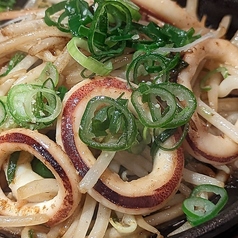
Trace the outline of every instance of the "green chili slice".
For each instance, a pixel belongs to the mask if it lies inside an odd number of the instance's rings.
[[[172,120],[176,112],[177,107],[175,98],[173,94],[167,90],[163,88],[158,85],[152,84],[150,85],[145,83],[141,83],[137,89],[132,93],[131,100],[134,107],[138,115],[141,122],[144,126],[154,128],[163,127]]]
[[[89,101],[82,117],[79,131],[79,135],[82,141],[86,144],[92,147],[97,149],[111,151],[115,151],[124,150],[130,148],[136,139],[137,131],[136,125],[134,117],[125,104],[128,101],[124,99],[114,99],[109,97],[103,96],[96,96]]]
[[[167,83],[163,83],[159,84],[159,87],[163,88],[171,92],[177,99],[177,104],[178,106],[175,114],[173,119],[168,123],[163,127],[165,128],[176,128],[180,126],[185,125],[190,119],[196,109],[197,105],[197,102],[195,97],[192,91],[189,90],[189,89],[182,85],[175,83],[165,82]]]
[[[221,210],[225,205],[228,199],[228,197],[227,193],[225,189],[214,185],[208,184],[204,184],[195,187],[190,196],[190,197],[184,200],[182,208],[187,217],[187,220],[194,226],[200,225],[201,224],[215,217]],[[209,200],[201,197],[202,193],[205,193],[203,192],[212,193],[218,196],[219,196],[219,200],[216,203],[216,204]]]

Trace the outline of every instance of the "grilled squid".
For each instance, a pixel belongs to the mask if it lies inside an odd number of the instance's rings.
[[[0,147],[1,159],[0,161],[1,167],[13,152],[20,151],[28,152],[37,158],[49,168],[53,174],[56,180],[58,188],[58,191],[52,199],[47,200],[30,202],[23,200],[19,201],[16,199],[11,199],[5,195],[2,189],[0,191],[0,205],[1,209],[0,214],[4,216],[9,216],[13,217],[15,216],[28,217],[32,219],[40,214],[46,215],[48,219],[45,224],[49,226],[59,223],[69,217],[74,211],[77,206],[81,196],[78,190],[73,188],[73,184],[78,183],[79,181],[76,171],[69,158],[58,145],[46,136],[34,131],[26,129],[18,129],[9,130],[0,134]],[[29,174],[30,177],[34,176],[33,181],[40,178],[35,175]],[[21,175],[26,177],[26,182],[29,178],[26,172]],[[25,186],[21,186],[16,189],[20,190]],[[25,167],[23,172],[29,170]],[[48,183],[46,182],[44,186],[47,187]],[[39,180],[40,184],[43,181]],[[19,177],[19,171],[17,176]],[[17,192],[23,192],[22,190]]]
[[[200,160],[205,162],[219,165],[228,163],[236,159],[238,155],[238,130],[237,126],[228,121],[208,105],[200,99],[200,95],[195,91],[197,97],[198,105],[197,112],[193,114],[192,120],[187,138],[188,143],[186,146],[195,157]],[[238,65],[238,48],[230,43],[229,41],[221,39],[208,39],[192,48],[192,49],[185,53],[184,60],[189,64],[188,67],[181,72],[178,78],[178,83],[182,84],[188,88],[195,87],[197,76],[201,68],[206,60],[214,60],[223,63],[224,67],[228,66],[235,67]],[[204,118],[209,123],[218,129],[219,133],[212,133],[204,122]],[[218,96],[222,95],[225,80],[218,85]],[[238,87],[230,88],[230,91],[237,88]]]
[[[176,192],[182,176],[183,165],[183,156],[182,149],[178,149],[173,151],[165,151],[159,150],[154,158],[152,171],[146,175],[131,181],[123,181],[118,174],[107,168],[96,182],[94,186],[87,191],[93,198],[111,209],[125,213],[132,214],[146,214],[158,209],[165,204],[168,199]],[[66,95],[63,102],[63,108],[62,113],[57,123],[57,143],[60,144],[71,159],[81,178],[83,178],[97,161],[97,159],[88,146],[82,142],[78,134],[80,129],[80,122],[86,106],[90,99],[96,96],[105,96],[115,98],[121,97],[126,99],[130,99],[132,93],[125,81],[115,77],[98,77],[91,80],[85,80],[74,86]],[[174,143],[175,137],[172,136],[168,143]],[[131,105],[129,101],[129,107],[132,112]]]
[[[196,17],[191,14],[188,13],[185,9],[180,7],[175,1],[167,0],[168,1],[160,0],[150,0],[146,1],[142,0],[132,0],[134,3],[141,7],[142,10],[157,19],[160,19],[166,22],[176,26],[176,27],[184,29],[188,29],[192,27],[195,28],[203,28],[204,26],[202,22],[198,21]],[[171,12],[176,12],[176,14],[171,14]]]

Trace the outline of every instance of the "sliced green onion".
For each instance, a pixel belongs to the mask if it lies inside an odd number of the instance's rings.
[[[167,55],[160,52],[160,46],[180,47],[197,39],[199,35],[194,35],[194,29],[189,29],[188,31],[184,31],[168,24],[160,27],[154,23],[150,23],[146,26],[136,22],[140,19],[139,7],[128,0],[96,0],[91,7],[85,0],[69,0],[54,5],[46,10],[45,17],[45,23],[51,26],[56,26],[63,31],[70,31],[73,36],[78,38],[74,38],[69,42],[67,46],[71,56],[80,64],[85,68],[91,71],[91,75],[97,74],[102,76],[107,75],[111,72],[112,68],[111,62],[102,63],[102,59],[106,57],[111,58],[124,53],[126,48],[130,48],[135,51],[134,58],[127,70],[126,77],[129,83],[133,81],[138,84],[140,80],[139,77],[150,76],[151,81],[155,80],[169,81],[171,74],[171,70],[176,68],[176,74],[181,70],[182,61],[179,54],[174,54]],[[80,47],[87,45],[87,50],[91,55],[87,57],[78,47]],[[54,13],[60,13],[59,17]]]
[[[50,78],[48,78],[42,85],[43,88],[48,88],[54,90],[55,89],[55,85],[52,79]]]
[[[176,102],[174,95],[167,90],[163,88],[158,85],[150,85],[145,83],[141,83],[137,89],[132,93],[131,100],[134,107],[138,115],[141,122],[144,126],[154,128],[163,127],[172,120],[176,112],[177,107]],[[160,101],[157,100],[160,99]]]
[[[9,0],[7,1],[0,1],[0,12],[8,11],[9,10],[13,9],[14,5],[16,4],[16,0]]]
[[[152,135],[150,133],[150,129],[148,127],[144,127],[144,126],[138,119],[134,120],[136,121],[137,130],[138,132],[135,140],[132,146],[127,150],[134,154],[141,154],[144,150],[147,145],[151,143],[152,137]]]
[[[18,124],[23,126],[37,129],[45,127],[50,124],[56,119],[59,114],[61,110],[61,99],[57,96],[56,91],[47,88],[43,88],[38,85],[22,84],[18,84],[20,85],[16,85],[9,90],[7,97],[7,106],[11,115]]]
[[[169,82],[165,83],[160,83],[159,86],[171,92],[178,100],[178,108],[174,117],[171,121],[164,126],[164,128],[176,128],[180,126],[185,125],[191,118],[191,117],[196,109],[197,105],[197,102],[193,92],[184,86],[176,83],[172,83]]]
[[[61,86],[57,89],[57,93],[61,100],[62,101],[65,95],[68,91],[68,90],[65,86]]]
[[[61,31],[66,32],[70,32],[70,30],[67,25],[62,24],[63,20],[68,16],[63,12],[59,18],[55,20],[53,16],[53,15],[62,11],[65,7],[67,1],[63,1],[56,4],[54,4],[50,7],[46,9],[44,19],[45,23],[49,26],[54,26],[58,27]]]
[[[17,152],[13,152],[10,157],[8,164],[7,173],[7,178],[8,184],[12,183],[13,179],[14,180],[17,164],[18,158],[19,160],[20,151],[15,151]]]
[[[185,31],[169,24],[164,24],[164,25],[161,29],[161,33],[168,37],[170,40],[170,41],[174,43],[175,47],[181,47],[190,43],[194,41],[199,38],[200,38],[200,35],[195,35],[194,37],[195,30],[192,28],[191,28],[187,31]]]
[[[118,1],[105,1],[98,5],[95,12],[93,20],[90,26],[90,30],[88,36],[88,43],[89,49],[92,54],[96,56],[107,55],[115,55],[122,54],[126,46],[126,41],[122,41],[114,42],[110,40],[110,36],[126,35],[131,28],[131,24],[132,20],[130,12],[128,8],[122,3]],[[104,39],[101,43],[97,38],[97,34],[105,35],[106,41]]]
[[[57,86],[59,79],[59,74],[57,68],[51,62],[47,62],[46,65],[40,75],[39,78],[37,78],[35,83],[40,85],[44,85],[44,87],[48,88],[53,89]]]
[[[184,200],[182,208],[187,217],[187,220],[194,226],[200,225],[201,224],[215,217],[221,210],[225,205],[228,199],[228,197],[227,193],[225,189],[214,185],[208,184],[204,184],[195,187],[190,196],[190,197]],[[212,193],[216,195],[217,195],[219,200],[215,203],[209,200],[202,197],[203,192],[208,193]]]
[[[139,84],[139,80],[137,80],[141,77],[143,81],[144,79],[148,75],[153,75],[154,80],[152,81],[156,81],[156,79],[161,79],[159,78],[164,77],[164,81],[168,81],[170,75],[170,71],[174,68],[179,64],[180,64],[181,59],[179,53],[174,56],[170,58],[158,53],[150,52],[143,53],[142,51],[142,53],[134,57],[130,64],[128,66],[126,73],[126,78],[129,84],[132,81],[137,84]],[[129,78],[132,76],[132,79]]]
[[[2,74],[0,76],[1,77],[8,75],[11,70],[20,62],[25,58],[25,53],[21,52],[17,52],[10,60],[7,67],[6,71]]]
[[[89,6],[88,2],[80,0],[74,1],[76,0],[68,0],[65,6],[65,13],[68,17],[68,24],[70,31],[71,32],[73,36],[77,36],[82,37],[79,30],[81,26],[85,26],[92,22],[93,16],[89,8]]]
[[[119,99],[115,99],[103,96],[98,96],[91,99],[88,103],[83,115],[81,122],[79,131],[79,135],[82,141],[86,144],[94,148],[102,150],[113,151],[124,150],[130,148],[134,142],[137,134],[137,130],[135,121],[134,117],[125,105],[125,101]]]
[[[201,37],[200,35],[194,35],[194,29],[192,28],[187,31],[185,31],[174,26],[167,24],[165,24],[161,27],[156,24],[157,23],[151,22],[149,24],[145,25],[134,23],[133,26],[138,32],[142,33],[147,36],[146,40],[142,40],[138,41],[140,47],[143,47],[143,43],[148,50],[147,46],[152,49],[150,46],[158,46],[155,48],[163,47],[163,46],[168,47],[166,46],[173,47],[181,47],[192,42]]]
[[[42,85],[47,88],[54,89],[57,85],[59,81],[59,73],[57,69],[51,62],[47,62],[39,77],[35,80],[35,84],[40,85]]]
[[[129,0],[120,0],[121,3],[127,7],[131,14],[133,20],[138,21],[141,19],[140,8],[135,4],[131,1]],[[105,0],[108,1],[119,1],[117,0]]]
[[[99,61],[92,57],[88,56],[88,57],[83,54],[78,48],[80,45],[84,45],[85,43],[85,41],[83,39],[74,37],[68,42],[67,47],[68,50],[71,56],[81,65],[92,72],[97,74],[101,76],[108,75],[112,70],[112,63],[110,62],[105,63],[105,64]]]
[[[0,99],[0,126],[3,124],[6,118],[7,114],[5,103]]]
[[[189,129],[189,124],[187,123],[184,127],[182,131],[182,133],[180,137],[176,142],[175,144],[170,147],[166,147],[162,145],[165,141],[177,132],[177,128],[169,129],[167,129],[162,132],[158,135],[156,135],[154,136],[154,140],[151,147],[151,153],[153,157],[159,149],[161,149],[165,151],[171,151],[179,148],[183,142],[186,136]]]
[[[7,96],[1,96],[0,99],[0,120],[1,120],[0,124],[0,128],[3,130],[17,127],[18,125],[13,118],[9,112],[7,104]]]

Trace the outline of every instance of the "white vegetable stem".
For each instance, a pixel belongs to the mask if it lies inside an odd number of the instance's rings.
[[[93,165],[87,173],[83,178],[79,184],[79,189],[81,193],[85,193],[94,186],[102,174],[109,165],[113,158],[116,152],[106,151],[102,151],[102,152]]]

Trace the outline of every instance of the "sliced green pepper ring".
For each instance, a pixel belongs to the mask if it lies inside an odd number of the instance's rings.
[[[154,84],[152,86],[145,83],[141,83],[137,89],[132,93],[131,100],[134,107],[137,113],[142,124],[148,127],[152,128],[163,127],[172,120],[175,114],[177,107],[175,98],[173,94],[166,89]],[[161,100],[161,105],[163,104],[165,108],[164,108],[162,112],[162,107],[157,100],[158,96]]]
[[[137,134],[137,129],[134,117],[127,107],[121,104],[116,100],[112,98],[104,96],[96,96],[89,101],[82,117],[79,131],[79,135],[82,141],[86,144],[94,148],[107,151],[115,151],[124,150],[130,148],[135,141]],[[123,123],[127,129],[119,133],[115,132],[112,134],[110,133],[103,139],[96,135],[92,128],[92,120],[95,116],[95,112],[100,108],[111,106],[115,107],[123,118]]]
[[[174,94],[175,97],[181,102],[182,102],[186,103],[186,105],[181,107],[182,106],[179,106],[180,110],[176,113],[173,119],[167,124],[166,124],[165,128],[176,128],[185,124],[189,121],[197,106],[197,102],[195,97],[193,93],[189,89],[182,85],[177,83],[166,82],[164,83],[160,83],[159,86],[169,91]]]
[[[221,210],[225,205],[228,199],[228,197],[227,193],[225,189],[214,185],[208,184],[205,184],[195,187],[191,194],[189,198],[185,199],[182,206],[183,211],[186,215],[187,216],[187,220],[194,226],[200,225],[201,224],[215,217]],[[215,204],[211,201],[207,199],[200,197],[204,192],[208,193],[212,193],[218,195],[219,199],[217,203]]]

